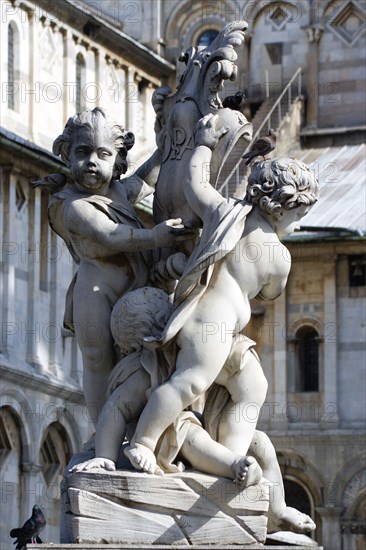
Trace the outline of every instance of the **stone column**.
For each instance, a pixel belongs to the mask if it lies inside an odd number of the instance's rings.
[[[74,61],[75,51],[75,46],[72,37],[71,31],[62,27],[61,31],[63,38],[63,80],[64,84],[63,103],[63,123],[66,124],[67,119],[76,112],[76,97],[75,74],[75,65]]]
[[[91,50],[94,55],[94,63],[95,71],[94,69],[96,90],[97,95],[94,107],[103,106],[103,101],[104,101],[102,88],[101,75],[101,62],[99,49],[95,47],[92,47]]]
[[[341,507],[336,507],[330,506],[328,507],[317,507],[316,510],[320,516],[322,520],[322,544],[325,549],[337,550],[341,550],[341,539],[340,520],[340,516],[344,509]]]
[[[273,395],[276,405],[273,418],[275,424],[272,428],[283,428],[287,422],[286,418],[287,398],[287,391],[286,340],[285,336],[286,328],[286,288],[282,293],[274,302],[274,325],[273,329],[274,347],[273,372]]]
[[[28,110],[29,138],[36,143],[38,134],[37,126],[38,122],[37,117],[37,107],[38,103],[37,98],[38,93],[37,86],[39,86],[37,79],[39,73],[39,69],[38,65],[39,61],[39,55],[38,38],[39,32],[36,27],[35,9],[29,9],[27,12],[29,23],[29,83],[28,87],[30,92],[28,98],[29,112]]]
[[[23,497],[21,500],[21,517],[28,519],[29,515],[29,511],[31,511],[34,504],[39,502],[40,498],[46,494],[46,491],[40,482],[40,477],[39,475],[42,469],[41,465],[30,462],[23,462],[21,465],[21,469],[23,476],[23,486],[24,490]]]
[[[152,98],[154,91],[153,83],[149,82],[146,87],[144,96],[143,111],[143,134],[141,137],[141,141],[145,143],[149,141],[155,143],[155,133],[153,129],[153,124],[148,123],[150,120],[155,121],[155,115],[152,106]],[[148,135],[145,134],[145,128],[149,128],[147,129]]]
[[[319,100],[318,77],[319,53],[319,44],[323,31],[322,25],[318,24],[314,24],[305,28],[308,37],[309,43],[307,58],[307,118],[306,122],[308,128],[318,128],[318,104]]]
[[[26,360],[30,364],[39,372],[41,371],[41,361],[38,355],[38,348],[35,335],[36,326],[36,318],[35,307],[39,302],[40,298],[39,281],[40,279],[39,274],[40,256],[42,252],[40,248],[41,245],[36,235],[37,225],[37,221],[40,220],[40,215],[36,216],[36,200],[40,201],[40,193],[30,192],[28,199],[28,229],[27,252],[28,290],[27,303],[27,318],[26,322],[28,334],[27,337]]]
[[[126,75],[124,91],[124,98],[126,113],[125,117],[126,125],[125,129],[134,133],[137,131],[136,124],[136,113],[137,101],[138,93],[137,84],[135,80],[135,67],[129,66],[126,71]]]
[[[15,185],[11,185],[11,175],[12,165],[2,166],[1,172],[2,188],[2,206],[3,210],[2,217],[2,233],[3,237],[1,259],[1,331],[0,352],[8,358],[12,347],[9,341],[11,334],[16,334],[17,328],[15,324],[14,300],[15,286],[15,256],[19,251],[19,246],[16,241],[12,224],[13,208],[15,204]]]
[[[61,259],[63,247],[59,237],[52,230],[49,235],[49,246],[51,251],[51,255],[49,268],[50,272],[49,295],[50,297],[49,308],[49,318],[47,330],[44,331],[44,337],[48,340],[44,345],[48,345],[49,355],[49,367],[52,373],[57,376],[62,368],[62,328],[59,323],[59,312],[63,310],[64,306],[64,298],[58,290],[60,282]]]
[[[339,419],[337,408],[338,399],[337,346],[338,331],[337,326],[338,317],[337,319],[336,272],[336,257],[324,262],[324,276],[323,283],[324,305],[324,342],[323,346],[324,352],[324,402],[323,406],[324,412],[324,419],[321,425],[324,429],[337,428]]]

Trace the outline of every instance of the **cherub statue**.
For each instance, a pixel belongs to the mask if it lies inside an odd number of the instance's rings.
[[[310,517],[286,505],[281,474],[274,448],[268,437],[262,432],[255,430],[255,423],[243,421],[242,410],[234,412],[235,405],[226,387],[247,388],[247,402],[251,403],[267,385],[251,340],[241,336],[237,341],[233,341],[231,352],[223,370],[208,393],[206,405],[201,420],[192,411],[183,411],[175,422],[167,429],[159,440],[156,452],[157,466],[147,461],[135,466],[150,473],[174,473],[183,469],[180,459],[199,471],[232,479],[243,488],[259,482],[263,474],[271,486],[270,515],[272,527],[300,532],[310,531],[316,528]],[[151,349],[148,338],[159,337],[172,312],[172,305],[167,295],[163,290],[151,287],[144,287],[125,294],[114,306],[111,317],[111,332],[123,356],[111,373],[109,380],[108,397],[97,423],[95,438],[95,457],[72,467],[71,473],[96,469],[115,471],[121,447],[128,429],[136,422],[153,390],[169,378],[174,369],[177,350],[174,341],[161,348]],[[249,449],[249,456],[234,453],[230,448],[245,449],[247,437],[252,437]],[[229,418],[235,418],[236,422],[226,425]],[[236,439],[236,445],[231,444],[230,437]],[[229,447],[222,445],[223,440]],[[262,386],[259,392],[257,385]]]
[[[151,287],[144,287],[128,293],[119,300],[114,307],[111,318],[111,330],[116,343],[120,348],[124,356],[111,373],[108,392],[109,396],[100,415],[96,429],[95,442],[95,458],[74,466],[70,472],[88,471],[97,468],[113,471],[116,467],[120,449],[126,435],[127,425],[138,418],[152,390],[166,380],[173,370],[176,351],[174,346],[153,350],[146,347],[146,337],[159,336],[172,312],[172,306],[168,296],[163,290]],[[157,465],[141,462],[140,468],[151,473],[175,472],[182,471],[182,463],[174,464],[178,456],[199,471],[232,479],[243,487],[258,483],[262,476],[262,471],[255,458],[237,455],[210,437],[193,412],[183,410],[176,421],[167,429],[159,440],[157,452]]]
[[[96,108],[92,111],[85,111],[69,119],[62,134],[53,143],[53,152],[61,157],[69,166],[73,185],[53,194],[49,208],[49,219],[51,227],[64,240],[79,268],[69,288],[65,316],[65,326],[73,329],[82,354],[83,364],[83,384],[86,402],[91,419],[95,424],[104,404],[109,375],[116,362],[114,343],[110,330],[110,317],[113,306],[122,295],[131,290],[147,284],[152,261],[151,250],[161,246],[171,247],[188,236],[176,234],[182,227],[180,219],[169,220],[150,229],[144,229],[133,209],[134,204],[153,191],[151,184],[155,183],[154,171],[160,159],[157,154],[133,175],[120,180],[120,175],[127,171],[127,152],[135,142],[133,134],[124,132],[123,128],[107,117],[102,109]],[[142,178],[148,180],[149,186]]]
[[[233,339],[244,330],[251,316],[250,299],[256,297],[263,300],[274,300],[285,287],[290,268],[289,253],[279,240],[292,232],[317,198],[318,185],[309,169],[303,163],[290,158],[264,161],[256,164],[249,179],[246,199],[242,201],[226,200],[202,177],[202,166],[209,167],[212,151],[227,128],[217,129],[218,116],[208,115],[199,121],[195,137],[195,147],[190,162],[185,193],[191,207],[203,222],[202,236],[199,243],[190,257],[175,294],[175,309],[157,345],[162,345],[174,338],[178,347],[175,370],[170,379],[154,391],[140,417],[128,454],[130,461],[138,466],[155,463],[154,450],[163,431],[178,418],[179,414],[207,390],[220,374],[231,352]],[[247,437],[244,449],[242,437],[235,437],[235,428],[227,417],[227,443],[220,441],[234,452],[240,448],[243,455],[247,452],[252,434]],[[230,385],[229,380],[226,384],[234,405],[246,401],[245,388]],[[203,338],[203,332],[208,324],[217,327],[207,338]],[[250,261],[250,250],[259,248],[262,254]],[[261,375],[258,369],[251,382],[254,388]],[[262,403],[265,394],[261,389],[262,394],[251,400]]]

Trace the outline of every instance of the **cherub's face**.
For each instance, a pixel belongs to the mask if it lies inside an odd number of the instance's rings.
[[[299,228],[300,226],[299,222],[305,215],[309,210],[310,207],[306,205],[300,205],[302,206],[289,210],[282,209],[278,215],[278,219],[274,220],[273,224],[275,231],[279,238],[285,237],[289,235]]]
[[[115,141],[102,129],[94,131],[95,132],[82,129],[76,136],[70,151],[70,170],[76,186],[79,190],[93,194],[105,194],[113,177],[113,171],[116,159],[117,153],[115,146]]]

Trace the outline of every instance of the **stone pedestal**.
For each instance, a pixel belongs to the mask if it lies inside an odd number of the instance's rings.
[[[152,546],[146,545],[137,545],[114,544],[110,545],[104,544],[51,544],[27,545],[26,549],[29,550],[168,550],[178,548],[174,545],[156,545]],[[264,546],[260,543],[246,546],[246,550],[306,550],[305,546],[274,545],[276,546],[269,545]],[[202,545],[196,546],[196,545],[187,546],[177,546],[181,550],[214,550],[215,546],[209,545]],[[240,550],[240,545],[221,545],[218,547],[222,550]],[[323,547],[315,546],[317,547],[312,547],[312,550],[323,550]]]
[[[100,544],[120,544],[138,548],[145,548],[152,544],[156,549],[159,545],[213,546],[222,548],[232,545],[259,548],[266,538],[267,514],[269,502],[269,486],[264,478],[260,484],[241,490],[231,480],[190,472],[154,476],[129,470],[110,472],[94,470],[75,474],[66,474],[62,486],[61,543],[82,543],[82,548],[89,548],[89,544],[98,548]]]

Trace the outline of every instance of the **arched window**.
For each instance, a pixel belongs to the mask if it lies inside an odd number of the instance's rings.
[[[301,512],[306,514],[312,517],[312,508],[310,500],[308,495],[304,488],[299,484],[292,480],[284,479],[285,498],[287,506],[295,508]]]
[[[206,47],[208,46],[212,43],[219,33],[216,29],[208,29],[199,35],[197,42],[197,46],[202,46]]]
[[[11,22],[8,27],[8,81],[7,85],[8,85],[7,91],[8,89],[7,105],[9,109],[15,110],[16,106],[15,102],[16,86],[15,68],[17,60],[16,61],[17,46],[16,42],[17,36],[16,29]]]
[[[76,109],[77,113],[81,112],[85,107],[85,100],[83,95],[85,86],[85,77],[86,67],[85,60],[82,54],[78,53],[76,60]]]
[[[46,518],[58,518],[60,515],[60,484],[62,480],[63,473],[71,458],[71,448],[68,435],[64,427],[58,422],[54,422],[47,427],[44,434],[39,452],[39,462],[41,466],[46,487],[42,492],[40,503],[42,504]],[[47,528],[47,536],[54,541],[59,534],[59,527],[56,521],[49,521]]]
[[[12,487],[6,494],[6,502],[1,506],[0,523],[0,548],[9,548],[9,527],[18,526],[20,524],[20,513],[22,497],[24,496],[22,492],[22,476],[20,467],[22,456],[22,450],[21,427],[18,417],[10,407],[6,406],[0,408],[0,483],[3,488]]]
[[[40,451],[40,463],[42,467],[42,472],[48,486],[59,483],[63,471],[71,458],[71,454],[66,431],[57,421],[49,426],[43,438]]]
[[[317,331],[311,326],[303,326],[297,331],[296,336],[297,346],[298,370],[297,391],[304,392],[319,392],[319,336]]]

